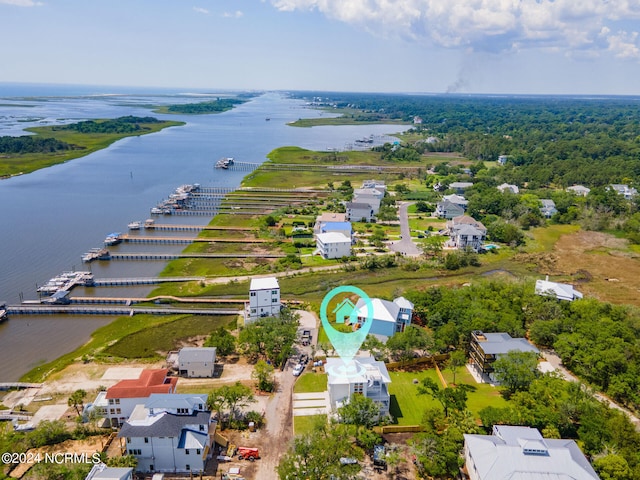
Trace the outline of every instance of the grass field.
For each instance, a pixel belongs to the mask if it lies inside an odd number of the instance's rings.
[[[314,429],[315,425],[327,423],[327,415],[314,415],[310,416],[293,416],[294,431],[294,435],[300,435],[312,432]]]
[[[51,362],[44,364],[33,369],[22,377],[20,381],[33,382],[41,382],[51,373],[59,371],[74,362],[80,360],[83,356],[92,357],[99,357],[104,349],[108,346],[129,335],[157,326],[184,318],[184,316],[166,316],[144,315],[135,315],[132,317],[120,317],[111,323],[96,330],[92,335],[90,340],[79,348]]]
[[[168,322],[127,335],[105,349],[104,355],[130,359],[161,359],[167,351],[177,349],[181,341],[191,337],[208,335],[220,326],[224,326],[236,321],[236,316],[187,316],[187,317]]]
[[[297,379],[294,388],[294,393],[304,393],[323,392],[327,390],[327,375],[323,373],[305,372]]]
[[[140,123],[142,130],[132,134],[84,134],[69,130],[58,130],[51,126],[30,128],[26,130],[44,138],[53,138],[82,148],[63,152],[10,155],[0,155],[0,178],[13,175],[29,173],[39,169],[44,168],[84,156],[107,147],[120,139],[132,136],[139,136],[157,132],[168,127],[184,125],[184,122],[165,121],[158,123]]]
[[[399,425],[417,425],[421,423],[423,414],[425,409],[431,407],[441,408],[440,404],[428,394],[418,394],[417,385],[413,383],[414,378],[421,382],[423,378],[429,378],[436,382],[442,388],[440,381],[434,368],[420,372],[390,372],[391,382],[389,389],[391,397],[390,413],[396,418]],[[468,393],[467,407],[477,419],[478,412],[488,406],[502,407],[507,406],[507,402],[500,394],[499,389],[487,384],[477,384],[473,378],[464,367],[457,368],[456,384],[468,384],[476,387],[476,391]],[[453,376],[450,370],[446,369],[441,372],[447,382],[451,382]]]

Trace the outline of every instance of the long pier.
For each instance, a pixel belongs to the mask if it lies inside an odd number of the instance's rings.
[[[216,231],[216,230],[239,231],[255,231],[258,229],[251,227],[244,227],[222,226],[196,225],[188,225],[166,224],[154,224],[145,225],[145,229],[163,230],[170,231],[184,231],[195,230],[193,231],[211,230]]]
[[[193,315],[236,315],[240,311],[236,309],[194,309],[163,307],[156,308],[152,307],[102,306],[59,305],[18,305],[16,306],[7,306],[8,314],[13,315],[63,314],[66,315],[72,314],[87,315],[107,315],[130,316],[137,314],[168,315],[184,314]]]
[[[152,297],[72,297],[69,299],[72,304],[86,305],[87,304],[120,304],[129,306],[137,303],[156,302],[171,302],[197,304],[244,304],[247,299],[213,298],[204,298],[200,297],[194,298],[186,297],[164,296],[156,296]]]
[[[111,254],[111,260],[173,260],[183,258],[207,258],[211,259],[222,258],[283,258],[287,256],[284,254],[264,253],[266,254],[231,254],[187,253],[172,254],[168,253],[117,253],[115,254]]]
[[[98,279],[94,280],[94,286],[115,286],[138,285],[152,285],[167,282],[177,282],[200,281],[205,281],[205,277],[139,277],[137,278],[112,278]]]
[[[149,243],[172,244],[187,244],[196,242],[217,243],[266,243],[271,240],[259,238],[254,239],[240,238],[218,238],[196,237],[150,237],[125,234],[121,236],[121,237],[124,242],[137,243]]]

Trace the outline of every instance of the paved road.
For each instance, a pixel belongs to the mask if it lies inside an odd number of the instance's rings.
[[[542,351],[543,356],[566,381],[579,382],[580,380],[564,367],[561,360],[555,353],[548,351]],[[627,415],[631,422],[633,423],[637,430],[640,430],[640,419],[627,409],[617,404],[613,400],[601,393],[594,392],[594,397],[598,400],[607,404],[612,408],[620,411]]]
[[[407,208],[415,202],[400,202],[399,216],[401,231],[401,240],[390,244],[390,248],[392,251],[399,252],[407,256],[417,256],[422,254],[421,250],[411,239],[411,233],[409,225]]]

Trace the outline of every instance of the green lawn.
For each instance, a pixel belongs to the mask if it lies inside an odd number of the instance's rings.
[[[294,388],[294,393],[302,393],[323,392],[327,390],[327,375],[323,373],[305,372],[297,379]]]
[[[294,416],[293,421],[294,435],[299,435],[311,432],[313,431],[315,426],[319,423],[326,424],[327,420],[327,415],[314,415],[310,416]]]
[[[419,383],[425,376],[435,381],[441,386],[438,376],[434,368],[420,372],[390,372],[391,382],[389,389],[391,397],[390,413],[396,418],[399,425],[417,425],[421,423],[424,410],[428,407],[440,407],[440,404],[429,395],[419,395],[417,391],[417,385],[413,383],[413,379],[418,379]],[[477,384],[473,378],[463,366],[457,369],[456,381],[458,385],[464,383],[475,386],[477,390],[469,394],[467,404],[468,408],[477,419],[478,412],[487,406],[504,407],[509,403],[500,396],[499,389],[487,384]],[[447,369],[441,371],[447,382],[452,382],[452,372]]]
[[[440,404],[428,395],[419,395],[417,387],[419,385],[413,383],[413,379],[417,379],[420,383],[423,378],[427,377],[439,383],[435,370],[431,369],[420,372],[389,372],[391,380],[389,387],[389,392],[391,396],[390,411],[391,415],[396,419],[399,425],[418,425],[421,423],[424,411],[428,407],[436,407]]]

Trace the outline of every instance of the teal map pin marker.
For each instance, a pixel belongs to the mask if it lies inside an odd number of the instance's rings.
[[[364,291],[354,286],[341,286],[333,289],[325,295],[321,304],[320,311],[321,321],[324,328],[331,343],[345,365],[349,364],[357,353],[365,339],[371,328],[373,315],[373,306],[370,298]],[[364,304],[360,311],[366,310],[365,322],[361,324],[360,328],[352,332],[348,333],[341,332],[335,329],[329,322],[327,315],[327,309],[330,302],[335,296],[342,293],[348,293],[358,295]],[[353,303],[348,299],[342,301],[334,311],[338,323],[343,323],[345,317],[351,318],[351,323],[357,322],[358,312]]]

